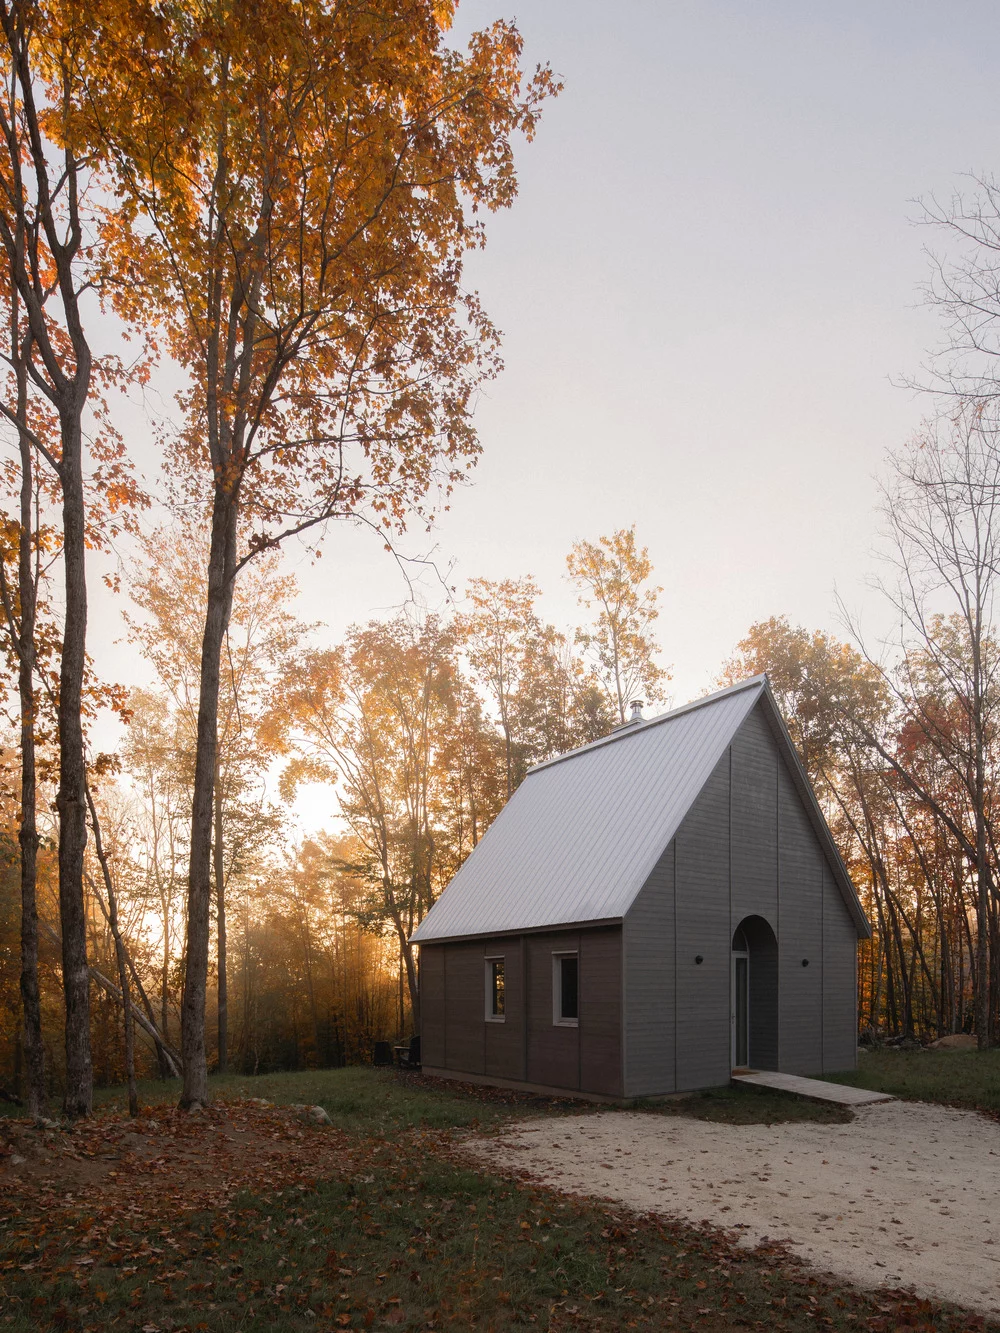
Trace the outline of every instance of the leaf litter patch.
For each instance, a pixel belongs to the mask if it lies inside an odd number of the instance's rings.
[[[411,1130],[387,1139],[304,1122],[290,1109],[246,1101],[216,1104],[195,1117],[161,1107],[133,1124],[116,1113],[66,1131],[43,1131],[7,1122],[0,1179],[5,1208],[0,1233],[0,1329],[90,1332],[121,1328],[140,1333],[204,1333],[358,1329],[592,1330],[760,1328],[773,1332],[817,1328],[982,1330],[986,1321],[896,1293],[867,1294],[840,1288],[791,1262],[780,1244],[742,1250],[729,1233],[583,1200],[569,1200],[547,1188],[468,1168],[468,1133]]]

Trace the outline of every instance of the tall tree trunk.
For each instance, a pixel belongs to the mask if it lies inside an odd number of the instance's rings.
[[[31,446],[21,432],[21,520],[17,548],[17,579],[20,603],[19,648],[17,655],[17,691],[20,697],[21,729],[21,818],[17,838],[21,851],[21,1005],[24,1011],[24,1058],[27,1081],[29,1116],[42,1117],[49,1106],[45,1089],[45,1048],[41,1031],[41,995],[39,985],[39,906],[37,902],[37,866],[39,862],[39,831],[36,819],[37,789],[35,770],[35,636],[36,590],[32,533],[33,474]],[[19,367],[19,409],[24,407],[23,367]]]
[[[65,603],[58,709],[60,779],[56,802],[59,819],[59,886],[66,1021],[66,1113],[74,1117],[88,1114],[92,1104],[89,996],[83,870],[86,830],[84,745],[81,712],[87,618],[82,418],[89,398],[93,361],[80,312],[82,287],[76,265],[85,250],[85,228],[80,218],[81,169],[69,145],[57,149],[58,133],[46,140],[45,119],[61,108],[52,105],[40,111],[36,103],[37,80],[32,61],[35,30],[33,6],[1,0],[0,20],[7,49],[11,101],[19,104],[4,121],[6,201],[0,232],[11,282],[16,287],[29,324],[32,379],[59,414],[60,457],[49,457],[61,483]]]
[[[39,843],[36,820],[36,789],[32,679],[33,673],[31,664],[22,660],[19,667],[19,686],[21,698],[21,818],[18,836],[20,847],[21,929],[21,962],[20,989],[23,1011],[23,1041],[26,1069],[28,1114],[36,1118],[45,1115],[47,1105],[38,967],[37,854]]]
[[[214,824],[213,857],[217,913],[217,1020],[218,1072],[226,1073],[228,1065],[228,998],[227,975],[227,934],[225,888],[223,803],[217,752],[214,782]]]
[[[30,442],[24,430],[19,433],[21,478],[18,556],[18,582],[19,618],[16,626],[11,618],[10,631],[17,636],[21,764],[20,823],[21,955],[20,988],[23,1012],[23,1043],[26,1069],[27,1107],[30,1117],[42,1117],[47,1109],[38,963],[37,856],[39,841],[36,818],[35,694],[34,687],[37,591],[33,534],[34,460]],[[27,407],[27,386],[23,359],[17,356],[17,419],[23,423]],[[17,315],[12,313],[12,345],[17,346]]]
[[[65,613],[58,708],[60,773],[56,803],[59,816],[59,892],[65,1008],[66,1090],[65,1111],[69,1117],[87,1116],[92,1108],[92,1067],[90,1045],[89,977],[86,944],[86,914],[84,896],[84,855],[87,839],[84,742],[81,711],[87,620],[84,502],[82,474],[82,434],[80,414],[74,409],[61,420],[63,448],[61,471]]]
[[[180,1105],[188,1110],[208,1103],[205,1021],[212,871],[213,795],[218,743],[217,733],[221,651],[231,611],[235,559],[236,499],[218,487],[214,499],[208,571],[208,595],[202,646],[190,852],[186,962],[182,1006],[182,1047],[184,1067],[184,1084]]]
[[[989,922],[990,894],[990,868],[988,855],[985,804],[986,783],[985,776],[984,747],[979,717],[974,720],[977,729],[975,762],[976,878],[977,968],[978,984],[976,996],[976,1029],[978,1050],[988,1049],[991,1043],[991,1032]]]

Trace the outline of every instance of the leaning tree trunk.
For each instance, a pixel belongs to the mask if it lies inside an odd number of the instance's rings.
[[[92,1068],[90,1046],[89,976],[86,946],[86,916],[84,896],[84,854],[87,840],[85,754],[81,712],[87,618],[84,500],[82,476],[82,431],[78,414],[73,408],[62,420],[63,457],[61,463],[65,613],[58,708],[60,775],[56,803],[59,816],[59,897],[62,932],[63,981],[65,998],[66,1112],[70,1117],[87,1116],[92,1108]]]
[[[129,960],[120,929],[117,908],[117,898],[107,856],[104,848],[100,824],[92,793],[88,784],[85,792],[93,829],[95,849],[101,870],[108,901],[106,916],[114,942],[119,980],[124,1029],[124,1048],[129,1110],[130,1117],[135,1118],[139,1116],[139,1107],[135,1073],[133,1008],[131,1003],[129,983]]]
[[[208,571],[208,595],[202,647],[190,851],[186,961],[182,1005],[182,1045],[184,1081],[180,1107],[194,1110],[208,1102],[205,1020],[211,907],[214,786],[218,742],[217,733],[221,651],[230,617],[235,566],[237,499],[219,488],[215,494]]]

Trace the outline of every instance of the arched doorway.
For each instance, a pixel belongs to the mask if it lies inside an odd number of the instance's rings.
[[[778,1061],[778,963],[777,942],[772,928],[764,918],[753,915],[742,920],[732,936],[731,983],[731,1062],[733,1068],[777,1069]]]

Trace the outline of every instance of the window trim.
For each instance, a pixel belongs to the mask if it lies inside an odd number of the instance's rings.
[[[505,954],[485,956],[484,961],[485,994],[484,999],[484,1017],[486,1022],[501,1023],[506,1022],[506,981]],[[493,1011],[493,1006],[496,995],[494,984],[494,974],[492,965],[497,962],[503,963],[504,989],[504,1012],[498,1014]]]
[[[579,949],[552,951],[552,1020],[555,1027],[579,1028],[580,988]],[[563,1017],[562,1012],[562,961],[570,958],[577,960],[577,1017]]]

